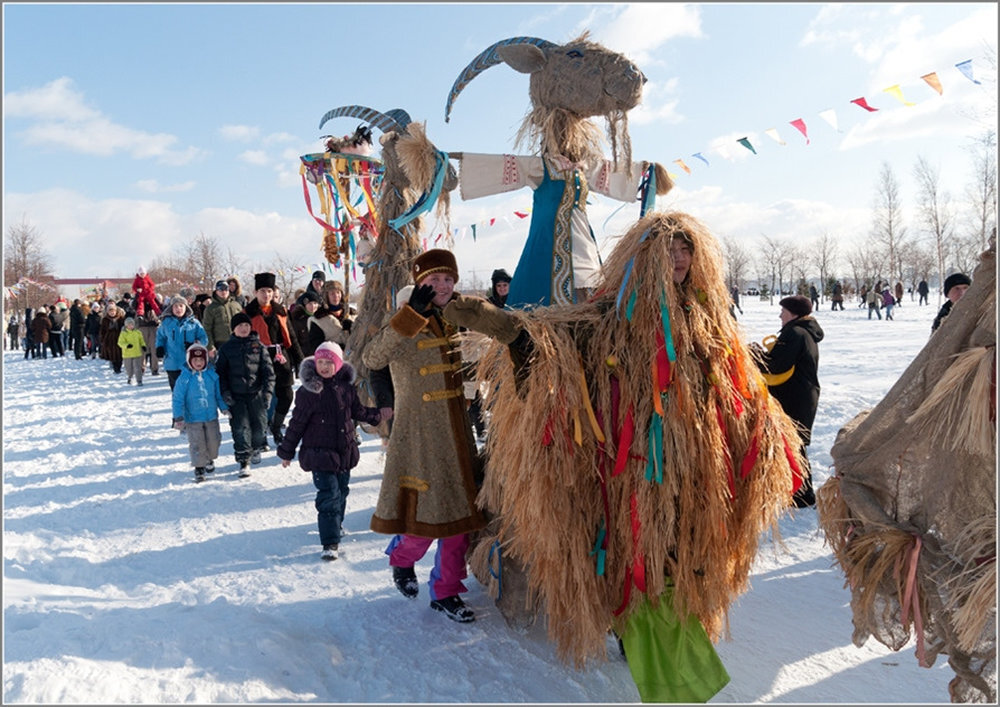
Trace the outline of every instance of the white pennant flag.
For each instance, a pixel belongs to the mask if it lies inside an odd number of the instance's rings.
[[[838,127],[837,118],[833,108],[827,110],[820,113],[819,114],[827,123],[831,125],[836,132],[840,132]]]
[[[775,128],[771,128],[766,130],[765,129],[765,133],[779,144],[784,145],[788,144],[784,140],[780,138],[776,129]]]

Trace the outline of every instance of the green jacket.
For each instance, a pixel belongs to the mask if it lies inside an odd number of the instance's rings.
[[[244,310],[233,296],[228,296],[224,299],[219,298],[217,294],[213,293],[211,302],[206,308],[202,317],[202,323],[207,335],[207,348],[211,351],[217,349],[231,337],[232,333],[230,322],[233,316]]]
[[[142,332],[137,328],[130,329],[123,328],[118,337],[118,346],[122,349],[122,359],[142,357],[144,355],[145,341]]]

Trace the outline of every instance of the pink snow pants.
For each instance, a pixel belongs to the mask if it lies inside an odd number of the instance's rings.
[[[467,577],[465,555],[470,543],[468,533],[439,539],[434,565],[430,575],[430,592],[433,600],[456,596],[467,591],[462,581]],[[390,567],[412,567],[425,555],[434,539],[409,535],[396,535],[387,551]]]

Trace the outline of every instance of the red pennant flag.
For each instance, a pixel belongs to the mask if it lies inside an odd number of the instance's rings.
[[[495,218],[490,218],[489,223],[490,226],[492,226],[495,224],[496,218],[494,217]]]
[[[880,109],[871,107],[867,102],[864,97],[860,97],[851,101],[853,103],[870,112],[875,112]]]
[[[806,139],[807,146],[810,142],[807,133],[807,129],[803,119],[802,118],[791,121],[790,120],[790,124],[801,132]]]
[[[523,212],[514,211],[515,215],[522,219],[527,217],[529,215],[526,213],[521,213]]]

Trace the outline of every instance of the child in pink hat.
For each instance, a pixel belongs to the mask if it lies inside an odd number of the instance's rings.
[[[276,453],[287,469],[299,445],[299,465],[305,471],[310,472],[317,491],[315,501],[323,560],[338,559],[351,470],[359,461],[360,455],[355,429],[357,421],[376,426],[383,419],[379,409],[362,405],[354,385],[355,371],[345,359],[341,346],[332,342],[324,342],[317,347],[313,356],[305,358],[299,368],[300,388],[296,391],[291,420]]]

